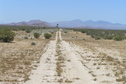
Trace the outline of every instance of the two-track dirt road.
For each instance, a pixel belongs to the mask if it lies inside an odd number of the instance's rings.
[[[107,52],[106,54],[99,51],[93,51],[85,47],[85,48],[82,47],[70,42],[66,41],[63,40],[61,34],[61,30],[60,30],[56,32],[56,35],[55,40],[51,40],[45,48],[44,52],[41,57],[39,65],[36,70],[33,70],[29,78],[31,79],[27,81],[26,80],[25,84],[125,84],[124,79],[125,81],[123,74],[118,76],[117,76],[123,69],[123,65],[116,64],[119,63],[118,60],[114,61],[112,61],[113,59],[112,57],[107,55]]]
[[[57,31],[59,32],[56,32],[56,36],[55,40],[50,41],[48,45],[46,46],[45,51],[40,60],[40,63],[36,70],[33,70],[32,73],[29,78],[31,79],[27,81],[26,82],[25,84],[97,84],[93,79],[93,77],[89,74],[87,69],[82,65],[81,61],[79,61],[79,55],[75,52],[74,48],[70,46],[70,44],[65,41],[63,41],[61,35],[61,31]]]

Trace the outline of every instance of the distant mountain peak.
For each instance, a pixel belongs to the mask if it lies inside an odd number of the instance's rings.
[[[87,21],[84,22],[90,22],[90,23],[95,21],[90,20],[87,20]]]
[[[101,24],[113,24],[107,21],[98,20],[97,22],[96,20],[96,23]]]
[[[51,25],[47,22],[39,20],[31,20],[27,22],[24,21],[16,23],[10,23],[6,25],[13,25],[26,26],[31,26],[44,27],[50,27]]]
[[[79,19],[74,19],[76,20],[72,20],[72,22],[83,22],[83,21]]]
[[[117,23],[113,23],[106,21],[101,20],[95,21],[90,20],[84,21],[79,20],[81,19],[74,19],[76,20],[68,21],[64,21],[58,22],[50,23],[53,27],[54,25],[55,27],[56,23],[60,24],[60,27],[71,28],[81,28],[88,27],[93,28],[97,28],[110,29],[126,29],[126,25],[124,25]]]
[[[29,23],[39,23],[43,21],[40,20],[30,20]]]

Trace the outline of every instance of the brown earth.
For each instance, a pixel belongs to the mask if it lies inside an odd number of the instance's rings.
[[[126,46],[126,41],[101,40],[96,40],[92,38],[88,35],[78,32],[75,32],[71,30],[61,30],[53,34],[53,37],[49,40],[45,40],[43,35],[43,33],[39,39],[35,39],[32,34],[27,34],[27,36],[25,32],[20,31],[15,38],[14,42],[10,43],[0,43],[0,54],[1,58],[0,63],[0,84],[125,84],[126,78],[125,76],[126,72],[126,64],[125,66],[126,60],[125,52]],[[29,39],[23,39],[24,35],[29,37]],[[36,43],[36,45],[31,45],[31,41]]]

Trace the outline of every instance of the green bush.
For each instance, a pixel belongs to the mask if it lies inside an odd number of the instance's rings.
[[[124,40],[124,38],[120,36],[118,36],[113,39],[116,41],[120,41]]]
[[[29,29],[28,29],[24,32],[29,33],[32,31]]]
[[[82,30],[81,33],[86,33],[86,31]]]
[[[31,45],[36,45],[36,43],[34,42],[32,42]]]
[[[95,37],[95,40],[100,40],[102,38],[98,37]]]
[[[28,39],[28,37],[24,37],[24,39]]]
[[[5,42],[10,42],[14,40],[15,35],[16,34],[9,29],[7,27],[6,29],[0,30],[0,41]]]
[[[41,37],[40,36],[40,34],[38,33],[34,33],[34,37],[37,38]]]
[[[64,31],[64,33],[69,33],[66,31]]]
[[[44,36],[46,39],[51,39],[49,38],[53,36],[52,35],[48,33],[45,33]]]
[[[107,36],[103,39],[107,39],[112,40],[114,36],[113,37],[111,36]]]
[[[21,28],[22,31],[25,31],[25,28]]]

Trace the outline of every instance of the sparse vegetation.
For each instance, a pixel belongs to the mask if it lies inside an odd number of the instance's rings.
[[[126,38],[126,30],[109,30],[95,29],[72,29],[75,31],[79,31],[83,33],[87,33],[86,34],[91,36],[93,38],[97,40],[101,39],[105,39],[118,41],[125,40]]]
[[[16,35],[14,41],[14,43],[5,43],[1,42],[0,45],[0,82],[6,82],[9,84],[10,81],[15,83],[22,82],[29,80],[32,70],[37,70],[37,66],[38,68],[40,66],[36,63],[41,63],[40,58],[43,52],[45,56],[45,59],[44,57],[45,62],[42,63],[45,65],[50,65],[46,67],[44,67],[44,71],[41,73],[48,71],[46,72],[56,71],[56,73],[49,74],[43,75],[43,79],[42,82],[46,82],[51,83],[52,80],[47,80],[49,76],[50,77],[54,77],[53,79],[57,84],[57,82],[62,83],[70,83],[81,82],[83,79],[80,75],[82,68],[86,69],[87,75],[91,76],[92,81],[99,81],[102,83],[107,83],[107,84],[114,82],[113,84],[116,83],[120,82],[121,83],[125,83],[126,75],[125,77],[126,71],[125,73],[126,67],[126,62],[124,58],[122,62],[120,61],[122,55],[125,59],[125,41],[121,41],[126,39],[125,38],[125,32],[120,30],[119,31],[115,30],[101,30],[83,29],[82,31],[78,29],[73,29],[74,31],[70,30],[66,30],[62,31],[62,40],[65,40],[65,41],[60,41],[58,36],[59,40],[52,40],[50,41],[54,41],[51,45],[55,44],[56,42],[56,46],[52,46],[48,45],[45,49],[49,49],[47,50],[42,51],[46,45],[50,40],[45,40],[48,39],[52,36],[52,39],[54,38],[55,34],[59,35],[60,37],[60,33],[55,33],[56,30],[50,29],[46,29],[36,28],[38,29],[30,28],[31,32],[30,33],[26,33],[24,29],[23,28],[25,27],[21,27],[21,29],[12,29],[8,30],[14,33],[15,31]],[[113,81],[112,81],[108,79],[102,79],[104,80],[99,79],[100,76],[109,77],[113,76]],[[79,67],[83,67],[78,69],[77,64],[75,67],[75,63],[79,63]],[[40,36],[34,37],[36,32]],[[66,41],[66,46],[62,44]],[[73,56],[77,57],[76,59],[72,58]],[[4,30],[4,28],[0,30],[1,31],[5,31]],[[39,38],[39,37],[43,39],[36,39],[34,38]],[[99,40],[101,39],[109,39],[107,40]],[[2,42],[2,35],[0,39]],[[117,58],[119,55],[120,59]],[[114,41],[109,41],[111,40],[116,40]],[[67,46],[67,42],[69,46]],[[72,55],[71,53],[72,50]],[[69,76],[66,75],[68,74]],[[1,32],[0,33],[1,36]]]
[[[36,45],[36,43],[34,42],[32,42],[31,45]]]
[[[7,27],[6,29],[0,30],[0,41],[5,42],[10,42],[14,40],[15,35],[16,34],[9,29]]]
[[[49,38],[53,36],[52,35],[48,33],[45,33],[44,36],[46,39],[51,39]]]
[[[25,36],[24,39],[28,39],[29,38]]]
[[[29,33],[31,32],[31,29],[25,29],[27,30],[24,32]]]
[[[34,37],[37,38],[41,37],[40,36],[40,34],[38,33],[34,33]]]
[[[116,41],[120,41],[124,40],[124,37],[120,36],[117,36],[113,39]]]

